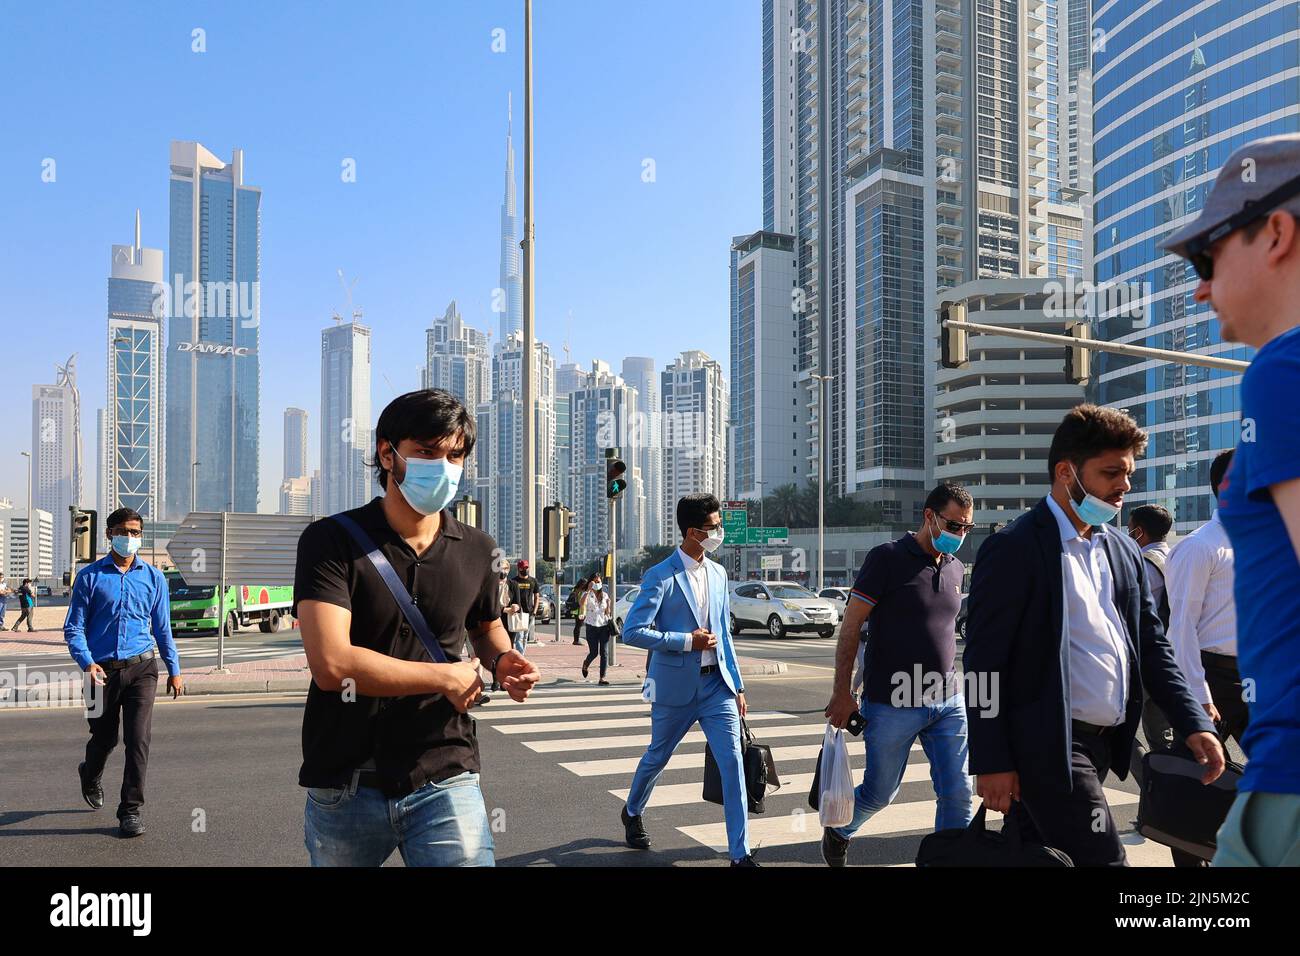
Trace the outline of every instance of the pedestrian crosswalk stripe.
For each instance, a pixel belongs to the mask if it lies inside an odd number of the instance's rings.
[[[836,646],[837,640],[827,639],[801,641],[773,640],[749,640],[741,639],[734,642],[738,649],[748,650],[770,648],[774,647],[788,649],[822,649]]]
[[[648,707],[644,715],[638,717],[561,721],[544,721],[521,724],[509,724],[494,727],[501,733],[510,735],[582,730],[602,730],[649,726],[650,714]],[[780,712],[766,713],[749,712],[745,719],[751,723],[766,721],[788,719],[789,715]]]
[[[622,747],[647,747],[651,741],[651,733],[613,736],[524,741],[525,746],[538,753],[567,752],[601,749],[614,749]],[[803,736],[821,736],[824,732],[824,724],[784,725],[763,728],[764,739],[780,737]],[[704,731],[689,731],[682,739],[681,744],[704,743],[707,739]]]
[[[700,803],[702,783],[697,781],[685,784],[660,784],[656,786],[647,805],[650,808]],[[778,790],[769,789],[765,799],[769,807],[774,799],[794,796],[802,801],[806,800],[815,776],[814,772],[779,776],[783,786]],[[930,781],[930,764],[925,761],[906,764],[902,784]],[[626,802],[630,792],[629,788],[609,790],[609,793]],[[861,781],[863,767],[853,767],[853,777],[855,785]]]
[[[750,816],[748,834],[750,846],[757,849],[820,841],[822,832],[817,813],[805,807],[783,816]],[[893,803],[873,815],[855,835],[860,836],[877,836],[924,830],[933,830],[935,823],[935,800]],[[680,832],[706,846],[725,852],[728,846],[724,822],[677,827]],[[1108,788],[1103,789],[1111,808],[1138,803],[1139,795]],[[976,796],[972,802],[972,808],[978,808],[980,801]],[[990,823],[995,816],[994,811],[989,811]]]
[[[490,721],[526,718],[584,716],[588,714],[598,714],[644,712],[648,714],[650,705],[646,703],[637,703],[576,707],[536,708],[526,704],[512,705],[497,711],[495,698],[489,708],[481,711],[476,708],[475,719],[479,721]]]
[[[579,703],[592,703],[606,701],[633,701],[642,699],[642,695],[638,692],[629,692],[614,694],[561,696],[538,696],[535,692],[529,694],[528,698],[523,702],[514,706],[555,705],[569,705]]]
[[[640,755],[627,758],[612,758],[560,763],[560,766],[579,776],[588,776],[633,773],[641,759]],[[815,759],[820,752],[821,743],[803,746],[777,747],[772,748],[773,758],[779,768],[783,760]],[[705,758],[704,751],[694,753],[676,753],[668,760],[665,771],[703,768]],[[921,751],[920,744],[913,744],[912,751]]]

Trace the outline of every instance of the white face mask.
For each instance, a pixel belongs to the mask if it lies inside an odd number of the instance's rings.
[[[700,541],[701,546],[706,553],[711,553],[715,551],[720,547],[724,540],[724,530],[720,527],[710,532],[707,536]]]

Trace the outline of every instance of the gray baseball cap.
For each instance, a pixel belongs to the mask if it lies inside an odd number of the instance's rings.
[[[1232,154],[1221,169],[1206,200],[1200,216],[1159,243],[1159,247],[1180,256],[1187,257],[1256,217],[1280,208],[1300,216],[1300,134],[1285,134],[1260,139],[1246,144]]]

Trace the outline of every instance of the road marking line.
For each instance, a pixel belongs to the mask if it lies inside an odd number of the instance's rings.
[[[652,737],[649,733],[627,735],[530,741],[522,741],[525,746],[538,753],[570,752],[627,747],[644,747],[650,744]],[[803,724],[763,727],[764,737],[819,736],[825,732],[825,724]],[[703,731],[690,731],[682,739],[682,744],[705,743],[707,738]]]
[[[560,766],[579,776],[591,776],[634,773],[641,757],[626,758],[611,758],[572,762],[560,762]],[[821,743],[809,745],[771,748],[773,757],[779,767],[782,760],[791,761],[817,758],[820,752]],[[664,767],[666,771],[703,768],[704,764],[704,752],[695,753],[675,753]],[[921,752],[920,744],[913,744],[911,751]]]
[[[481,721],[532,718],[583,716],[590,714],[603,714],[644,712],[649,714],[649,703],[635,703],[612,705],[577,707],[537,708],[524,704],[515,704],[513,701],[507,706],[520,709],[502,710],[491,709],[475,712],[475,719]],[[495,708],[495,700],[489,707]]]
[[[597,730],[649,726],[649,712],[645,716],[639,717],[565,721],[539,722],[524,724],[510,724],[503,726],[493,726],[499,732],[507,735],[556,731]],[[778,712],[770,713],[758,713],[751,712],[745,717],[749,723],[782,719],[788,719],[790,715]]]
[[[701,793],[703,785],[699,782],[683,784],[657,785],[653,791],[647,806],[651,808],[703,803]],[[778,791],[769,789],[765,800],[794,796],[805,801],[814,779],[815,773],[801,773],[788,776],[781,776],[782,786]],[[930,782],[930,766],[927,760],[907,764],[902,783]],[[607,791],[625,802],[630,792],[630,788]],[[854,781],[859,781],[863,768],[859,766],[853,766]]]

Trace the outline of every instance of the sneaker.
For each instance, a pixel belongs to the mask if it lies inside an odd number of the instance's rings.
[[[759,865],[751,854],[740,860],[733,860],[730,865],[734,868],[737,867],[759,867]]]
[[[823,835],[820,845],[822,858],[829,867],[844,867],[846,863],[849,841],[838,834],[834,829],[828,827],[823,829]]]

